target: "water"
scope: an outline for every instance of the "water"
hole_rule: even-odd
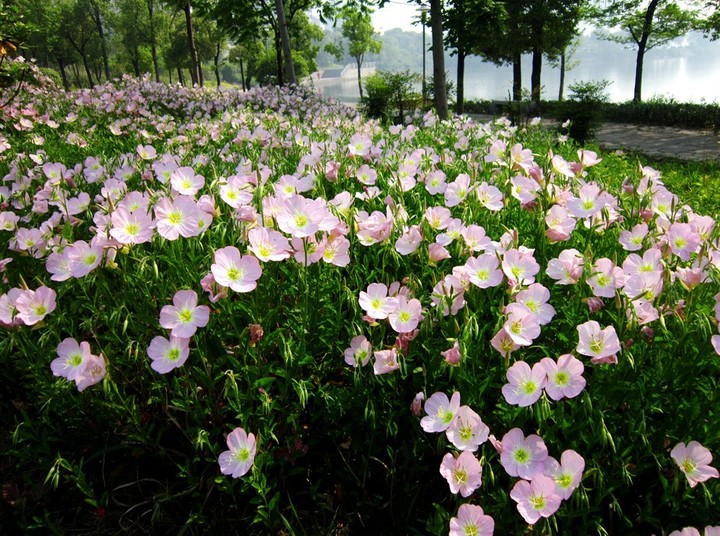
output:
[[[656,97],[672,98],[679,102],[720,102],[720,41],[711,42],[696,34],[691,34],[667,48],[654,49],[645,54],[642,96],[644,100]],[[574,82],[606,79],[612,82],[606,91],[611,101],[620,102],[631,100],[633,96],[636,50],[625,49],[622,45],[586,37],[572,60],[577,63],[573,69],[566,71],[565,86],[565,97],[569,94],[568,86]],[[512,68],[508,66],[498,67],[471,56],[466,62],[465,91],[466,99],[485,100],[509,100],[512,84]],[[323,94],[349,103],[357,102],[359,96],[356,81],[352,80],[326,85],[320,89]],[[542,72],[543,98],[553,100],[557,98],[559,85],[559,70],[544,62]],[[531,59],[528,55],[523,57],[523,87],[529,91],[531,67]],[[446,69],[455,84],[455,58],[446,56]],[[428,53],[428,74],[432,72],[431,57]]]

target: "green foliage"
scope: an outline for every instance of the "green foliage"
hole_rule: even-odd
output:
[[[403,123],[406,114],[412,112],[420,106],[420,97],[415,89],[420,80],[419,75],[408,71],[397,73],[381,71],[369,76],[365,83],[366,95],[361,99],[360,110],[369,117],[380,119],[384,122],[392,121],[396,123]]]
[[[570,94],[568,100],[561,104],[560,111],[564,120],[569,120],[570,124],[568,134],[581,145],[595,137],[602,123],[602,104],[606,103],[609,99],[605,91],[611,82],[607,80],[600,81],[582,81],[569,85]]]

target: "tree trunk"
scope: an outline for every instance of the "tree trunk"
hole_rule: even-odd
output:
[[[275,41],[276,61],[277,75],[277,79],[278,85],[283,86],[284,84],[283,62],[282,59],[283,58],[279,35],[276,32]]]
[[[187,0],[184,7],[184,11],[186,20],[186,28],[188,39],[188,43],[190,55],[190,68],[191,80],[193,85],[201,85],[201,81],[199,73],[199,62],[198,53],[195,42],[192,20],[192,10],[191,1]]]
[[[141,76],[140,71],[140,65],[139,48],[135,46],[135,49],[131,58],[131,62],[133,66],[135,76],[138,78]]]
[[[102,20],[99,4],[95,1],[91,1],[91,5],[93,12],[92,17],[96,25],[100,41],[103,64],[106,80],[110,80],[109,60],[108,55],[106,42]]]
[[[563,101],[564,93],[565,72],[566,66],[566,59],[565,50],[561,53],[560,62],[560,75],[558,97],[558,101]]]
[[[362,59],[362,57],[356,57],[357,73],[358,83],[359,95],[362,100],[363,97],[363,93],[361,77]]]
[[[86,74],[90,88],[94,87],[93,77],[92,76],[92,72],[89,64],[88,61],[87,55],[83,52],[81,55]]]
[[[638,46],[638,50],[636,64],[633,102],[640,102],[642,95],[642,82],[644,57],[646,50],[649,37],[652,30],[652,24],[654,17],[654,13],[660,0],[652,0],[648,6],[644,18],[642,34],[640,40],[636,42]]]
[[[534,48],[532,54],[531,88],[531,99],[538,104],[540,103],[541,93],[541,80],[542,58],[542,51],[538,48]]]
[[[179,81],[180,85],[185,86],[185,82],[181,67],[177,67],[178,79],[178,83]]]
[[[512,97],[514,101],[518,101],[522,100],[522,75],[521,54],[518,52],[513,54],[513,82]]]
[[[247,91],[248,87],[247,89],[245,78],[244,68],[244,64],[242,59],[240,59],[240,66],[241,82],[243,90],[243,91]]]
[[[59,67],[63,84],[64,89],[69,92],[70,88],[69,82],[65,68],[65,61],[61,58],[57,58],[58,67]]]
[[[458,51],[457,68],[457,92],[456,113],[460,115],[464,113],[464,83],[465,61],[466,55],[463,49],[459,47]]]
[[[289,35],[284,9],[283,0],[275,0],[277,14],[277,18],[284,58],[287,83],[293,85],[297,84],[291,50]]]
[[[448,108],[445,75],[443,33],[442,24],[442,7],[441,0],[430,0],[433,65],[434,89],[434,103],[439,119],[444,120],[448,118]]]
[[[219,65],[219,60],[221,52],[221,47],[219,41],[216,45],[216,53],[214,57],[214,62],[216,82],[217,88],[220,88],[221,82],[220,72]]]
[[[155,80],[158,84],[160,81],[159,66],[157,54],[157,40],[155,28],[154,11],[154,0],[146,0],[149,18],[150,41],[151,49],[151,54],[154,70]]]

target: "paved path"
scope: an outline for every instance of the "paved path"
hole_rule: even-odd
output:
[[[598,133],[597,140],[600,146],[605,149],[623,149],[636,151],[651,156],[657,156],[674,157],[689,160],[703,160],[720,159],[720,136],[710,131],[684,129],[671,127],[657,127],[610,123],[605,123]]]
[[[720,160],[720,136],[711,131],[686,129],[657,126],[645,126],[615,123],[605,123],[598,132],[597,139],[598,144],[605,150],[625,150],[638,152],[649,156],[662,157],[671,157],[689,160]],[[478,114],[471,114],[472,117],[480,121],[488,121],[494,119],[492,115]],[[557,124],[556,120],[546,119],[543,124],[553,129]]]

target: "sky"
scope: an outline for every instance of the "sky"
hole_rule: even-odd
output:
[[[415,3],[406,3],[399,0],[391,0],[382,8],[376,10],[372,17],[373,25],[376,31],[381,33],[394,28],[401,28],[402,30],[420,32],[421,28],[419,24],[413,27],[412,20],[419,15],[419,6]]]

